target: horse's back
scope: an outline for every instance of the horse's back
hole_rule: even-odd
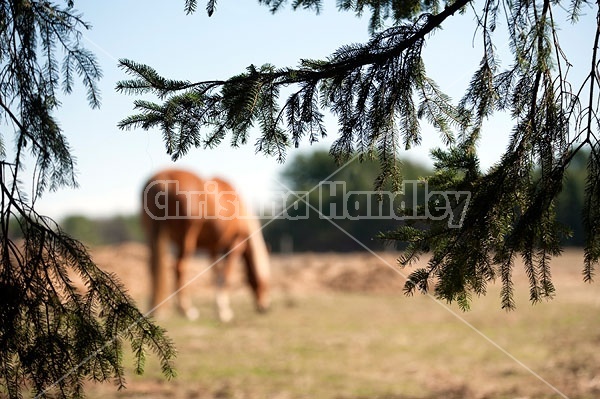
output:
[[[214,253],[228,251],[233,243],[243,242],[253,231],[248,222],[252,217],[239,195],[230,183],[220,178],[204,180],[190,171],[176,169],[167,169],[157,173],[148,180],[143,193],[143,221],[146,229],[149,233],[152,228],[163,228],[168,231],[171,240],[180,245],[192,229],[197,236],[197,248],[206,249]]]
[[[208,212],[211,216],[210,220],[210,224],[214,233],[216,233],[217,241],[210,244],[211,238],[206,236],[212,234],[208,229],[204,230],[199,237],[198,242],[198,247],[205,247],[209,245],[218,252],[224,253],[232,249],[232,247],[242,247],[247,249],[249,237],[256,231],[254,225],[256,221],[254,216],[248,209],[240,195],[229,182],[217,177],[215,177],[206,182],[210,192],[209,197],[209,208]]]
[[[201,215],[202,211],[202,204],[206,199],[203,191],[204,181],[192,172],[178,169],[167,169],[157,173],[150,178],[145,186],[142,199],[143,203],[142,216],[143,223],[147,232],[157,228],[166,230],[171,240],[181,246],[190,230],[194,228],[200,229],[203,222]]]

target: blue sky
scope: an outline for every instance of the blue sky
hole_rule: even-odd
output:
[[[288,9],[273,15],[255,1],[220,0],[214,15],[209,18],[204,11],[204,2],[200,0],[200,11],[188,16],[183,11],[184,1],[102,1],[83,0],[76,3],[77,8],[93,26],[93,30],[84,32],[83,43],[95,53],[103,69],[104,77],[100,84],[103,99],[101,110],[90,110],[81,86],[63,100],[63,105],[57,115],[77,159],[78,189],[62,189],[54,193],[47,193],[35,203],[39,213],[59,219],[68,214],[87,214],[93,216],[105,216],[137,212],[143,182],[157,169],[174,164],[166,154],[160,131],[121,131],[116,126],[119,120],[131,113],[134,98],[114,92],[116,81],[128,78],[117,66],[118,58],[127,58],[150,65],[165,77],[195,81],[227,78],[242,71],[250,64],[270,63],[280,67],[297,65],[299,58],[324,58],[343,44],[368,41],[367,18],[358,19],[353,14],[337,12],[334,1],[327,2],[321,15],[301,10],[294,12]],[[263,199],[265,191],[282,189],[276,182],[284,166],[260,154],[255,155],[252,138],[248,146],[236,149],[229,148],[226,142],[214,150],[194,149],[175,164],[195,171],[206,177],[218,175],[230,179],[251,202]],[[428,42],[424,55],[428,72],[454,100],[460,97],[481,57],[480,40],[474,32],[473,15],[454,15]],[[496,118],[486,131],[480,144],[482,165],[488,167],[495,162],[505,148],[510,122],[506,117]],[[581,39],[590,37],[593,18],[587,18],[588,22],[569,29],[567,51],[573,58],[589,62],[580,56],[590,53],[591,43]],[[429,164],[428,152],[440,143],[434,131],[424,126],[422,146],[400,155]],[[303,144],[300,149],[289,149],[288,161],[301,152],[327,147],[336,136],[335,118],[329,116],[327,123],[329,137],[318,145]],[[500,40],[497,49],[502,53],[508,50]]]

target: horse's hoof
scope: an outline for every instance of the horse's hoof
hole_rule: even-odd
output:
[[[268,305],[259,305],[256,307],[256,311],[260,314],[265,314],[269,312],[270,308],[270,306]]]
[[[193,321],[197,320],[199,317],[199,312],[196,308],[192,307],[184,311],[185,316],[188,320]]]
[[[225,310],[221,310],[218,315],[219,319],[222,323],[228,323],[233,320],[234,316],[233,311],[229,310],[231,309],[227,309]]]

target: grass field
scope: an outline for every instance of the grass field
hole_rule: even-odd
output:
[[[168,382],[160,375],[157,358],[149,357],[145,375],[133,375],[131,358],[127,359],[128,389],[117,392],[111,384],[89,385],[88,397],[201,398],[283,398],[389,399],[412,398],[599,398],[600,391],[600,285],[583,283],[580,275],[582,255],[579,251],[569,251],[552,263],[557,293],[555,300],[533,306],[527,301],[528,289],[522,271],[516,268],[517,310],[508,313],[500,309],[497,286],[490,287],[487,297],[475,298],[472,311],[465,313],[427,296],[404,297],[401,291],[403,278],[393,269],[395,254],[381,254],[381,259],[367,254],[317,254],[273,257],[274,308],[266,315],[255,314],[249,295],[238,277],[232,297],[237,319],[226,325],[218,323],[213,313],[208,273],[194,282],[195,301],[201,312],[201,320],[189,322],[175,315],[160,323],[167,328],[179,351],[176,363],[178,378]],[[144,248],[129,244],[121,247],[101,248],[95,251],[97,260],[106,269],[117,272],[143,307],[148,295]],[[193,271],[199,274],[208,263],[202,259],[196,259]]]

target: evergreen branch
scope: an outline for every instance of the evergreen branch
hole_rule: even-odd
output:
[[[592,148],[588,162],[588,174],[586,182],[584,201],[583,222],[585,234],[584,253],[584,266],[583,273],[584,281],[588,282],[592,282],[595,274],[595,270],[600,260],[600,177],[600,154],[598,150],[598,146],[596,143]]]
[[[17,348],[2,347],[3,357],[19,353],[24,362],[34,361],[22,369],[11,371],[15,378],[21,379],[27,372],[33,372],[35,389],[39,395],[45,395],[53,389],[58,389],[63,398],[81,394],[81,380],[84,375],[92,373],[95,379],[102,381],[113,377],[118,384],[123,385],[123,371],[119,354],[121,350],[119,335],[124,333],[134,340],[141,339],[145,345],[158,353],[166,376],[172,375],[171,359],[175,355],[172,345],[161,330],[149,323],[133,305],[131,300],[115,277],[107,275],[94,265],[82,244],[61,233],[54,223],[54,229],[49,226],[49,219],[40,218],[31,208],[25,208],[21,202],[14,198],[2,180],[1,189],[2,200],[7,200],[8,208],[13,207],[23,222],[25,237],[24,250],[17,247],[10,241],[5,242],[4,248],[10,247],[16,256],[8,257],[6,250],[0,250],[3,271],[0,280],[4,295],[11,295],[12,299],[5,304],[10,308],[12,301],[18,301],[20,308],[28,308],[21,313],[13,313],[8,320],[15,325],[28,326],[32,323],[38,333],[32,334],[33,340],[23,339]],[[88,290],[84,296],[79,295],[66,275],[68,267],[73,268],[81,277]],[[47,287],[46,295],[24,298],[34,287]],[[97,314],[92,303],[96,303],[105,314]],[[0,220],[4,227],[10,212]],[[105,320],[106,324],[101,324],[97,320]],[[48,312],[52,312],[52,317],[48,319]],[[9,269],[7,262],[14,263]],[[109,350],[107,342],[113,347]],[[24,279],[24,283],[17,282]]]
[[[359,13],[370,10],[372,38],[365,44],[343,46],[324,60],[301,60],[297,68],[250,67],[243,73],[223,81],[169,82],[153,70],[126,60],[121,64],[135,79],[119,83],[118,91],[155,94],[165,102],[146,106],[142,113],[121,121],[120,128],[161,126],[169,154],[182,154],[193,145],[215,146],[229,133],[234,146],[247,142],[251,126],[257,126],[261,133],[255,143],[257,150],[284,159],[287,145],[298,145],[305,136],[311,141],[324,134],[321,110],[328,109],[338,118],[339,133],[329,152],[340,162],[356,153],[360,158],[379,157],[381,173],[375,184],[380,187],[400,169],[396,162],[400,141],[406,149],[421,142],[420,121],[426,118],[444,137],[448,149],[433,151],[437,172],[427,180],[431,191],[468,192],[472,196],[456,205],[465,207],[458,227],[436,219],[423,222],[426,231],[407,228],[385,237],[408,240],[408,252],[400,261],[408,263],[426,250],[434,253],[426,268],[417,270],[405,286],[405,293],[429,289],[434,280],[434,295],[467,309],[473,294],[484,295],[488,283],[500,277],[502,307],[514,309],[513,274],[515,256],[522,255],[530,288],[530,300],[535,303],[554,294],[548,259],[560,252],[558,241],[563,231],[556,221],[555,204],[566,170],[576,153],[589,146],[597,157],[599,95],[596,68],[600,26],[597,30],[590,74],[574,94],[567,79],[569,64],[560,47],[550,0],[539,3],[519,0],[513,2],[485,1],[481,15],[476,15],[483,53],[479,66],[457,108],[426,75],[420,54],[427,36],[446,19],[471,2],[466,0],[449,3],[440,13],[419,15],[412,23],[399,22],[408,7],[436,7],[434,2],[359,2],[340,0],[338,8]],[[482,174],[476,149],[487,119],[499,110],[509,112],[515,121],[506,153],[490,171]],[[585,217],[587,234],[584,279],[590,280],[599,258],[596,206],[599,184],[595,177],[587,180]],[[508,69],[501,72],[493,38],[501,12],[505,12],[513,61]],[[280,107],[277,101],[281,86],[297,86]],[[291,7],[321,7],[319,0],[294,0]],[[262,0],[274,13],[287,3],[283,0]],[[418,213],[430,215],[436,203],[419,204]],[[395,18],[398,23],[380,32],[384,19]],[[587,166],[591,174],[600,169],[596,158]],[[579,12],[581,2],[573,5],[573,17]],[[203,128],[210,128],[207,136],[198,136]]]
[[[410,29],[408,35],[400,41],[389,47],[384,47],[380,51],[379,41],[384,39],[388,36],[399,33],[397,28],[391,28],[377,35],[368,45],[364,46],[362,51],[355,56],[335,62],[328,63],[314,71],[297,70],[282,73],[284,76],[288,74],[287,79],[282,79],[281,83],[284,84],[296,83],[300,80],[321,80],[338,76],[342,76],[349,71],[361,68],[366,65],[381,65],[391,59],[397,58],[406,50],[413,47],[418,43],[424,40],[425,36],[441,25],[444,21],[470,2],[470,0],[459,0],[452,4],[447,6],[443,11],[435,15],[425,15],[417,23],[414,30]],[[369,49],[375,49],[370,52]]]
[[[235,76],[225,81],[206,81],[195,83],[184,81],[171,81],[161,77],[153,68],[128,60],[120,60],[120,66],[129,74],[133,75],[134,79],[117,83],[117,91],[132,94],[152,93],[165,100],[163,109],[145,113],[149,120],[143,121],[144,113],[122,120],[119,124],[120,128],[140,127],[149,128],[157,125],[157,119],[162,117],[165,138],[172,137],[172,129],[179,129],[183,139],[186,129],[193,133],[192,140],[180,140],[182,144],[196,143],[213,145],[225,130],[233,132],[232,145],[246,142],[249,128],[257,121],[262,128],[262,137],[256,141],[256,148],[270,155],[276,149],[278,159],[283,160],[285,148],[289,141],[279,123],[288,125],[287,131],[292,132],[292,142],[296,145],[306,129],[310,130],[309,140],[313,142],[325,134],[321,112],[316,108],[315,93],[304,98],[299,121],[289,112],[286,119],[282,118],[285,107],[267,122],[265,110],[260,111],[260,104],[273,104],[273,96],[262,88],[272,88],[272,93],[278,92],[279,87],[294,84],[315,88],[319,86],[330,93],[321,98],[334,98],[330,108],[337,114],[349,140],[340,149],[352,148],[352,136],[355,129],[374,132],[371,138],[373,143],[380,137],[385,140],[385,124],[378,121],[394,117],[396,106],[401,110],[411,108],[413,84],[408,82],[417,78],[411,72],[412,65],[420,62],[420,47],[425,36],[469,1],[463,0],[448,6],[441,14],[424,16],[415,23],[389,29],[377,35],[366,45],[344,47],[335,52],[327,62],[304,60],[298,69],[276,69],[268,64],[258,68],[251,65],[246,73]],[[373,114],[368,125],[351,107],[342,106],[343,102],[353,104],[352,98],[336,98],[335,92],[347,92],[362,78],[360,72],[363,67],[370,65],[372,73],[365,77],[367,83],[375,77],[381,90],[385,90],[384,82],[396,67],[398,57],[408,59],[400,63],[404,71],[398,78],[404,80],[398,82],[393,90],[376,94],[374,86],[366,85],[360,103],[362,107],[367,106],[367,98],[372,95],[383,95],[380,100],[371,101],[371,106],[375,107],[381,101],[385,101],[389,114]],[[201,119],[191,131],[190,113],[207,114],[206,107],[214,90],[221,87],[221,114],[211,113],[211,120]],[[404,121],[401,128],[405,133],[406,146],[419,142],[416,112],[411,111],[412,117]],[[173,93],[195,89],[197,97],[196,110],[185,105],[186,112],[167,113],[168,109],[182,109],[178,95]],[[204,126],[218,126],[215,133],[202,141],[197,138],[198,130]],[[171,154],[180,154],[183,149],[167,145],[167,151]],[[371,151],[368,146],[361,144],[361,151]],[[291,95],[288,104],[293,105],[296,101]],[[396,169],[388,167],[382,175]],[[397,91],[404,92],[398,97]]]
[[[589,81],[590,86],[589,93],[588,105],[590,112],[588,112],[587,125],[587,135],[586,140],[589,142],[591,139],[591,134],[592,114],[591,110],[595,108],[593,107],[594,93],[594,88],[597,82],[597,74],[596,70],[597,66],[597,62],[598,50],[600,46],[600,19],[597,25],[595,35],[593,48],[592,53],[592,58],[591,62],[590,75],[591,79]],[[597,19],[600,18],[600,6],[597,15]]]
[[[401,33],[403,29],[392,28],[375,37],[371,42],[362,47],[363,51],[359,52],[356,56],[338,61],[322,63],[315,65],[311,65],[311,68],[289,69],[274,72],[260,73],[261,78],[266,81],[271,81],[278,85],[287,85],[295,83],[310,81],[320,81],[338,76],[343,76],[349,71],[359,69],[364,66],[374,64],[380,65],[391,59],[398,57],[407,49],[412,47],[417,43],[421,41],[434,29],[440,26],[444,20],[466,5],[471,0],[459,0],[445,8],[441,13],[434,15],[427,15],[422,18],[425,22],[419,21],[415,30],[410,29],[408,34],[405,38],[394,45],[379,50],[379,41]],[[120,66],[128,73],[136,75],[148,82],[155,90],[165,89],[164,81],[153,68],[124,59],[120,61]],[[252,80],[257,77],[249,75],[240,75],[227,81],[229,83],[239,83]],[[172,87],[171,91],[182,90],[198,85],[207,84],[203,82],[192,84],[188,82],[181,82],[181,87]],[[127,80],[117,84],[117,90],[122,91],[129,89]],[[215,81],[219,85],[224,85],[226,81]],[[372,47],[376,51],[369,51]]]
[[[211,17],[213,14],[216,8],[216,0],[208,0],[207,3],[206,10],[209,17]]]
[[[292,8],[295,10],[301,7],[307,10],[314,10],[316,14],[319,14],[322,8],[322,0],[293,0],[292,4]],[[286,0],[259,0],[259,4],[264,4],[270,7],[270,12],[275,13],[288,1]]]
[[[195,12],[197,8],[197,0],[185,0],[185,4],[184,9],[185,13],[189,15]]]
[[[87,378],[102,381],[112,379],[120,386],[124,385],[121,348],[122,339],[133,341],[141,351],[153,350],[158,353],[166,376],[172,375],[173,347],[164,332],[142,316],[115,277],[102,273],[92,261],[84,246],[61,232],[56,223],[37,214],[32,206],[45,189],[52,190],[64,185],[76,186],[74,158],[65,136],[53,114],[60,104],[55,96],[61,84],[65,94],[72,92],[75,74],[81,77],[92,108],[100,106],[100,94],[96,85],[102,74],[94,55],[80,45],[80,29],[89,29],[90,25],[73,12],[73,0],[68,0],[65,7],[45,2],[0,2],[0,57],[2,64],[0,71],[0,118],[14,128],[15,140],[14,162],[0,162],[0,194],[1,198],[0,227],[0,322],[0,383],[3,393],[19,398],[26,383],[34,395],[60,397],[82,397],[83,383]],[[33,157],[34,167],[31,187],[32,197],[30,205],[22,190],[19,176],[25,165],[24,155],[28,146]],[[68,272],[76,272],[83,280],[87,292],[79,292],[69,277]],[[16,244],[9,235],[9,225],[17,227],[23,238]],[[123,330],[124,322],[135,319],[139,322],[127,331]],[[65,53],[61,63],[56,57],[57,50]],[[109,348],[104,342],[115,340]],[[138,363],[136,368],[140,371],[144,364]],[[122,334],[115,338],[110,332]]]
[[[147,92],[152,92],[162,99],[171,93],[195,87],[200,84],[192,84],[188,81],[168,80],[159,75],[156,70],[146,65],[137,63],[133,61],[125,59],[119,59],[119,67],[125,70],[129,74],[136,76],[138,78],[131,80],[118,82],[116,88],[117,92],[123,92],[127,94],[139,94]]]

